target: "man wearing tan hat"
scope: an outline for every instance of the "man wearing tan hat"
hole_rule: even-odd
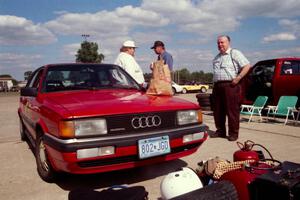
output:
[[[167,64],[169,68],[170,71],[174,70],[173,69],[173,60],[172,55],[165,50],[165,46],[163,42],[161,41],[155,41],[153,46],[150,48],[153,49],[158,56],[158,60],[162,59],[163,61],[164,59],[164,64]]]
[[[141,85],[145,84],[145,81],[143,73],[141,68],[136,61],[134,57],[135,50],[137,47],[135,44],[135,42],[130,40],[128,40],[124,42],[120,50],[120,53],[115,61],[115,64],[120,66],[121,67],[129,74]]]

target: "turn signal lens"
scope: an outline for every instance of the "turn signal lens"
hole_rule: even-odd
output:
[[[203,123],[203,115],[201,110],[198,110],[198,121],[200,124]]]
[[[65,138],[74,138],[75,134],[75,130],[74,126],[75,128],[73,121],[62,121],[59,123],[59,127],[60,135]]]
[[[60,135],[65,138],[70,138],[88,136],[92,136],[103,135],[108,133],[107,128],[107,124],[105,119],[100,118],[98,119],[82,119],[71,121],[62,121],[59,123],[59,127]]]

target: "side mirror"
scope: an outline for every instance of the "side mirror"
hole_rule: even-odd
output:
[[[141,85],[140,86],[142,92],[146,92],[149,86],[149,83],[146,82]]]
[[[20,95],[23,96],[27,96],[36,97],[38,93],[37,90],[37,88],[28,88],[24,87],[26,88],[21,88],[21,90]]]

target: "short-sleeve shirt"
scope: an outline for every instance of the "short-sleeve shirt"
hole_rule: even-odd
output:
[[[171,54],[166,51],[165,50],[161,56],[161,57],[164,61],[164,64],[167,64],[171,72],[173,69],[173,59]],[[160,57],[158,57],[158,61],[160,58]]]
[[[213,78],[214,82],[221,81],[230,81],[234,79],[238,74],[239,70],[245,66],[246,65],[250,63],[246,57],[238,50],[229,48],[224,54],[219,53],[213,60]]]

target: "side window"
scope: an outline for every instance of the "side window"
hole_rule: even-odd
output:
[[[286,60],[288,61],[284,61],[281,68],[281,75],[298,74],[300,74],[300,68],[299,70],[300,65],[300,61],[292,61]]]
[[[28,87],[37,88],[39,87],[39,83],[42,75],[43,69],[40,69],[36,71],[33,75],[33,76],[30,81],[28,85]]]

